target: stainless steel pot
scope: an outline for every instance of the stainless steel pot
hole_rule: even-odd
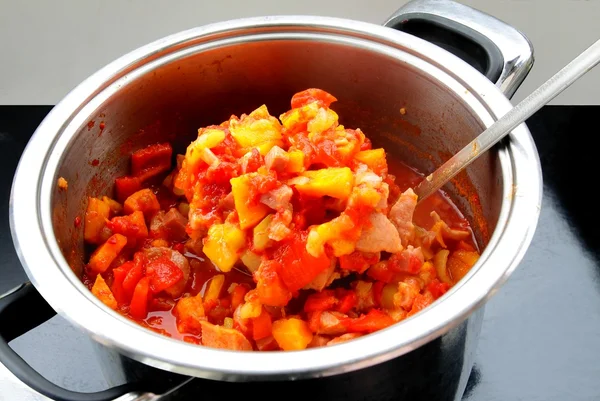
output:
[[[243,19],[209,25],[168,36],[119,58],[80,84],[53,109],[36,131],[23,154],[14,181],[10,205],[11,228],[18,255],[37,292],[27,285],[4,297],[1,317],[21,302],[33,307],[43,300],[98,343],[131,360],[179,374],[228,381],[298,380],[336,375],[349,383],[357,369],[391,364],[406,376],[392,377],[407,395],[423,394],[422,387],[441,389],[428,399],[458,399],[464,390],[481,324],[482,307],[517,266],[529,244],[537,223],[542,193],[540,165],[534,143],[525,125],[519,127],[499,146],[479,159],[445,189],[474,225],[478,242],[486,248],[473,270],[445,296],[418,315],[382,331],[336,346],[293,352],[246,353],[212,349],[181,342],[151,332],[106,308],[78,279],[83,263],[82,229],[74,227],[73,220],[84,213],[87,196],[109,193],[115,177],[128,169],[128,152],[167,138],[183,151],[199,126],[214,123],[266,103],[274,116],[287,108],[291,94],[308,87],[320,87],[332,93],[340,100],[334,106],[344,125],[361,128],[377,144],[386,148],[391,158],[399,158],[425,172],[432,170],[511,107],[507,97],[512,95],[533,65],[532,47],[520,32],[493,18],[452,1],[412,1],[381,26],[336,18],[289,16]],[[0,358],[17,376],[38,391],[59,399],[109,399],[130,389],[123,387],[82,397],[47,383],[4,344],[0,342]],[[11,323],[20,327],[2,336],[9,341],[53,312],[46,306],[36,306],[41,316]],[[62,176],[70,183],[66,191],[57,188],[57,179]],[[474,68],[450,52],[461,55],[479,69]]]

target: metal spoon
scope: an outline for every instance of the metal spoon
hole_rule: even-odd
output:
[[[526,98],[514,107],[488,128],[417,185],[414,190],[418,197],[419,202],[434,193],[461,171],[533,114],[572,84],[578,79],[597,65],[600,61],[600,40],[598,40],[538,88]]]

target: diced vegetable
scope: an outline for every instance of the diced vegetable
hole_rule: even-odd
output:
[[[434,299],[438,299],[439,298],[447,292],[451,285],[447,283],[443,283],[436,279],[435,278],[432,282],[427,285],[427,288],[429,292],[433,295]]]
[[[299,150],[293,150],[295,151],[288,152],[289,162],[288,162],[286,171],[289,173],[300,173],[305,170],[304,165],[304,153]]]
[[[279,116],[283,127],[289,132],[294,132],[306,130],[308,122],[316,116],[319,110],[319,106],[317,102],[309,102],[311,103],[304,104],[285,113]]]
[[[393,319],[388,315],[376,309],[371,309],[368,313],[357,318],[352,320],[348,327],[348,332],[353,332],[368,333],[383,329],[395,323]]]
[[[445,283],[451,284],[452,280],[448,274],[447,265],[448,258],[450,253],[447,249],[442,249],[435,254],[433,261],[433,263],[436,269],[437,275],[440,280]]]
[[[242,262],[248,269],[251,273],[255,273],[258,269],[261,263],[262,257],[249,250],[247,250],[242,254],[241,258]]]
[[[315,293],[310,295],[307,299],[304,304],[304,311],[307,313],[318,311],[323,311],[330,310],[337,305],[339,301],[331,290],[326,290],[324,291]]]
[[[223,272],[229,272],[240,257],[241,251],[245,244],[246,239],[244,231],[240,230],[237,226],[229,223],[223,224],[215,224],[210,227],[204,244],[203,251],[210,260]]]
[[[313,335],[309,328],[307,323],[300,319],[296,318],[291,318],[287,319],[281,319],[272,323],[272,333],[279,346],[284,350],[301,350],[306,348],[312,339]]]
[[[198,165],[203,161],[208,164],[211,164],[206,161],[205,150],[213,148],[220,144],[225,138],[225,132],[220,129],[203,129],[199,130],[198,138],[189,145],[186,152],[185,160],[186,160],[190,169],[197,169]]]
[[[339,298],[339,302],[337,306],[337,311],[343,313],[347,313],[351,310],[357,306],[357,297],[355,292],[348,290]]]
[[[355,225],[351,218],[344,213],[326,223],[321,224],[311,229],[308,235],[306,249],[309,254],[317,258],[324,253],[324,246],[329,243],[333,247],[334,255],[339,257],[354,252],[355,246],[355,241],[345,241],[346,233],[354,229]]]
[[[324,252],[319,257],[315,257],[308,253],[306,246],[306,235],[298,235],[285,241],[281,247],[276,252],[275,258],[281,261],[282,266],[279,272],[280,277],[290,291],[296,291],[311,283],[313,279],[330,266],[330,260]]]
[[[351,170],[347,167],[340,167],[338,168],[333,167],[329,168],[305,172],[301,174],[310,180],[303,184],[296,184],[295,187],[300,194],[317,197],[328,196],[341,199],[347,199],[351,192],[354,182],[354,178]]]
[[[168,171],[171,167],[172,148],[169,143],[163,143],[149,146],[141,149],[133,153],[131,159],[131,167],[132,173],[135,177],[139,177],[141,181],[147,180],[161,173]]]
[[[101,274],[98,274],[91,290],[91,292],[107,306],[112,309],[117,309],[117,302],[114,296]]]
[[[147,277],[143,277],[137,284],[134,291],[129,310],[132,317],[139,319],[143,319],[147,317],[148,309],[148,302],[150,289],[149,286],[149,280]]]
[[[257,225],[253,228],[253,246],[255,250],[262,251],[273,243],[273,241],[269,239],[269,227],[273,220],[274,214],[269,214]]]
[[[232,292],[231,293],[231,309],[236,310],[239,305],[244,301],[244,297],[246,294],[248,290],[246,286],[240,284],[236,284]]]
[[[150,287],[153,293],[158,293],[167,289],[178,283],[184,277],[182,270],[169,258],[164,256],[149,262],[146,266],[146,276],[150,278]]]
[[[394,297],[398,291],[398,286],[394,284],[388,284],[383,287],[381,297],[381,306],[387,309],[391,309],[395,308]]]
[[[269,115],[266,105],[263,105],[238,121],[234,120],[230,121],[230,133],[242,149],[237,156],[242,156],[253,148],[257,148],[262,156],[266,155],[273,146],[282,146],[281,135],[281,125],[277,119]]]
[[[258,174],[256,173],[250,173],[231,179],[232,192],[234,198],[235,208],[238,214],[241,229],[245,230],[246,229],[254,226],[268,214],[270,209],[265,205],[259,202],[252,202],[250,198],[250,179]]]
[[[119,305],[128,304],[131,299],[125,292],[123,288],[123,282],[128,272],[134,265],[132,261],[128,261],[123,264],[117,268],[113,268],[113,281],[112,285],[111,290],[115,298]]]
[[[115,179],[115,189],[117,200],[124,202],[128,197],[142,189],[142,183],[139,177],[133,177],[126,176]]]
[[[387,165],[385,151],[382,147],[377,149],[373,149],[361,151],[355,154],[354,157],[358,162],[366,164],[371,170],[377,174],[382,174],[380,173],[387,170]]]
[[[222,274],[218,274],[212,278],[204,296],[204,302],[214,301],[218,299],[222,290],[224,284],[225,276]]]
[[[339,260],[340,264],[340,268],[346,270],[359,273],[363,273],[365,271],[371,266],[378,262],[380,257],[379,253],[369,253],[361,252],[357,251],[347,255],[342,255]]]
[[[144,272],[145,264],[146,260],[138,253],[132,265],[127,267],[128,269],[125,275],[122,283],[122,287],[125,295],[128,300],[131,300],[135,289],[137,285],[143,276]]]
[[[324,107],[329,107],[331,103],[332,103],[338,100],[332,95],[321,89],[315,88],[311,88],[297,93],[292,97],[291,106],[293,109],[298,108],[310,103],[317,102],[319,106]]]
[[[106,196],[103,196],[102,199],[103,202],[109,205],[110,211],[111,211],[111,215],[117,215],[121,213],[123,209],[123,206],[118,202]]]
[[[307,128],[310,134],[319,134],[333,126],[338,123],[338,115],[334,111],[330,109],[320,108],[314,118],[309,121],[307,125]]]
[[[261,313],[258,317],[252,319],[253,325],[253,340],[259,340],[269,336],[271,336],[272,328],[272,324],[271,317],[267,311],[263,307]]]
[[[447,261],[447,267],[452,277],[452,282],[449,282],[449,284],[455,283],[462,279],[475,264],[479,260],[479,255],[476,251],[455,250],[449,257]]]
[[[97,244],[102,242],[102,231],[110,214],[110,208],[109,204],[97,198],[88,197],[88,201],[85,215],[84,232],[84,239],[87,243]]]
[[[127,214],[131,214],[136,211],[141,211],[147,217],[156,212],[160,211],[160,205],[157,199],[155,194],[149,189],[142,189],[129,196],[125,201],[124,206],[124,212]]]
[[[95,273],[102,273],[108,269],[108,268],[118,255],[127,243],[127,239],[125,236],[118,234],[114,234],[103,244],[94,251],[90,257],[89,266]]]
[[[292,297],[290,290],[285,286],[277,271],[282,268],[279,262],[272,260],[267,260],[262,263],[255,275],[257,282],[256,288],[261,302],[265,305],[276,306],[285,306]]]
[[[146,238],[148,235],[148,231],[142,211],[138,210],[127,216],[118,216],[114,217],[106,223],[107,226],[112,232],[124,235],[129,238]]]

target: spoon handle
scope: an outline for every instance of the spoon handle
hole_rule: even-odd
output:
[[[419,183],[414,189],[420,201],[424,199],[438,190],[458,173],[499,141],[519,125],[586,73],[596,66],[600,61],[600,40],[598,40],[513,108],[453,156],[441,166]]]

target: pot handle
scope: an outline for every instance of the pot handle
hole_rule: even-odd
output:
[[[496,18],[475,9],[451,0],[415,0],[409,2],[389,17],[384,26],[412,34],[444,48],[470,64],[498,86],[507,97],[511,98],[528,74],[534,64],[533,48],[526,36],[513,27]]]
[[[54,400],[63,401],[106,401],[113,400],[134,390],[133,384],[126,384],[95,393],[83,393],[68,390],[58,386],[44,378],[30,366],[9,346],[9,342],[31,330],[53,317],[56,313],[37,291],[31,283],[27,282],[3,295],[0,295],[0,362],[20,380],[34,390]]]

